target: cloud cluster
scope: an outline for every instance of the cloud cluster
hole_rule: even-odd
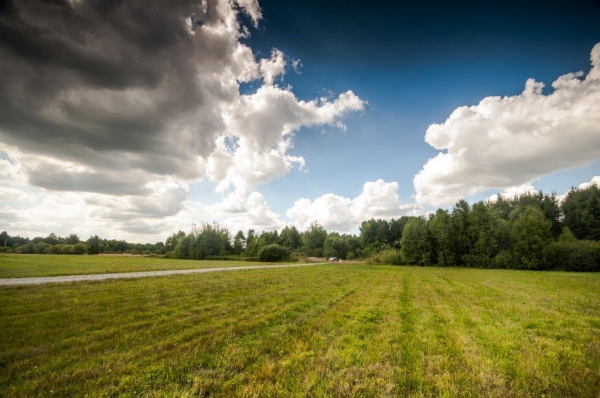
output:
[[[594,176],[591,180],[590,182],[586,182],[579,185],[579,189],[586,189],[594,185],[598,187],[600,187],[600,176]]]
[[[525,184],[541,176],[560,170],[586,165],[600,158],[600,42],[591,51],[591,68],[586,77],[583,72],[571,73],[561,76],[552,83],[553,91],[547,95],[543,94],[544,84],[531,79],[527,80],[524,91],[520,95],[503,97],[487,97],[475,106],[457,108],[444,123],[431,125],[426,132],[425,141],[441,152],[427,162],[413,180],[418,205],[435,207],[449,205],[464,197],[493,188],[499,189]]]
[[[284,54],[275,48],[267,59],[256,59],[251,49],[240,40],[249,35],[249,29],[240,22],[244,13],[256,28],[263,15],[257,0],[187,0],[169,3],[157,0],[134,0],[119,2],[17,0],[7,3],[0,18],[0,75],[10,78],[0,79],[0,178],[6,178],[6,189],[18,176],[30,186],[42,188],[44,193],[84,193],[77,201],[88,218],[109,222],[118,218],[123,221],[117,227],[142,232],[152,218],[171,217],[184,210],[189,183],[207,178],[217,183],[222,193],[232,186],[245,193],[304,164],[303,157],[289,155],[294,135],[301,127],[320,125],[342,126],[342,119],[347,113],[363,109],[363,101],[349,91],[332,100],[299,101],[289,87],[278,86],[288,66]],[[241,95],[240,84],[258,80],[263,84],[254,94]]]
[[[346,198],[330,193],[322,196],[312,201],[305,198],[299,199],[286,213],[296,227],[302,230],[306,229],[314,222],[318,222],[330,231],[349,232],[357,229],[361,222],[373,218],[383,218],[387,219],[404,215],[418,213],[419,209],[415,204],[405,205],[401,204],[398,194],[399,187],[397,182],[388,183],[380,179],[374,182],[366,182],[363,186],[363,192],[353,199]]]
[[[256,60],[251,49],[239,41],[249,31],[239,23],[238,13],[246,13],[256,25],[262,14],[256,0],[190,0],[171,5],[160,1],[96,2],[54,2],[32,1],[11,3],[0,20],[0,73],[11,78],[0,80],[0,136],[4,142],[25,152],[42,156],[27,170],[31,184],[49,189],[141,195],[147,182],[167,176],[188,180],[201,179],[206,173],[217,182],[223,174],[230,185],[252,186],[278,176],[300,161],[285,155],[291,144],[291,134],[303,125],[334,124],[348,111],[362,109],[362,101],[351,92],[344,93],[336,101],[298,101],[290,89],[274,85],[275,80],[285,73],[286,63],[283,53],[275,48],[269,59]],[[263,164],[257,164],[261,177],[246,181],[234,170],[228,176],[228,167],[240,167],[239,161],[218,162],[224,148],[219,144],[225,136],[237,142],[241,151],[258,158],[272,150],[277,151],[276,171]],[[238,84],[262,78],[265,84],[257,93],[248,96],[240,95]],[[79,167],[76,172],[65,167],[65,163]]]
[[[532,194],[537,193],[538,190],[531,183],[527,183],[517,186],[509,187],[504,189],[500,194],[494,194],[490,196],[487,200],[492,202],[496,202],[499,196],[503,196],[505,198],[512,198],[520,196],[524,194]]]

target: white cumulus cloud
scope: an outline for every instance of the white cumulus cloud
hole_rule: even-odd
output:
[[[232,188],[244,198],[245,216],[236,220],[240,225],[279,226],[281,222],[253,188],[305,165],[304,157],[290,155],[295,134],[303,127],[326,126],[343,127],[343,118],[350,112],[362,110],[365,102],[349,90],[332,99],[299,100],[289,87],[278,87],[288,67],[297,68],[298,62],[287,65],[285,53],[275,48],[266,59],[259,59],[243,40],[252,32],[243,22],[247,17],[256,28],[263,16],[258,0],[183,0],[172,4],[157,0],[128,0],[107,8],[101,3],[72,1],[58,7],[42,0],[17,1],[0,20],[2,54],[0,88],[0,179],[3,185],[3,225],[13,233],[21,232],[29,236],[47,228],[56,233],[88,232],[140,240],[181,224],[183,216],[198,217],[193,221],[208,221],[203,207],[189,198],[189,185],[206,178],[215,183],[220,193]],[[263,81],[256,93],[242,94],[240,84]],[[29,190],[37,190],[36,203],[16,206],[18,199],[29,198]],[[70,221],[77,215],[80,223]]]
[[[417,204],[435,207],[449,205],[464,197],[493,188],[500,189],[525,184],[542,176],[559,170],[583,166],[600,158],[600,42],[591,51],[591,69],[586,76],[583,72],[571,73],[559,77],[552,83],[553,91],[547,95],[542,92],[544,84],[533,79],[527,80],[524,91],[520,95],[501,97],[486,97],[478,105],[458,107],[443,124],[430,124],[425,137],[426,142],[441,152],[427,162],[414,179]]]
[[[350,232],[356,229],[362,222],[372,218],[382,218],[387,219],[404,215],[421,213],[416,204],[401,204],[398,194],[399,187],[397,182],[388,183],[380,179],[374,182],[366,182],[363,186],[363,192],[353,199],[346,198],[330,193],[321,196],[312,201],[305,198],[297,200],[291,208],[287,210],[286,215],[298,229],[306,229],[314,222],[318,222],[328,230],[343,232]]]

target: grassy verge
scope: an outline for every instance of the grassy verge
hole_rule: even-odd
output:
[[[275,263],[246,262],[242,261],[212,261],[208,260],[202,261],[136,256],[93,256],[15,254],[0,254],[0,278],[16,278],[49,276],[118,273],[126,272],[205,268],[222,267],[232,267],[266,265],[272,265]]]
[[[338,264],[316,267],[265,270],[75,284],[1,288],[0,299],[0,394],[9,397],[36,396],[317,396],[375,396],[598,397],[600,386],[600,274],[347,265]]]

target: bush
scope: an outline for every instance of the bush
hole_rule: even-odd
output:
[[[281,261],[289,257],[289,253],[287,249],[277,244],[270,244],[260,249],[258,253],[258,257],[259,261],[264,262],[272,262]]]
[[[553,268],[568,271],[579,271],[583,272],[600,271],[600,242],[581,240],[579,241],[560,241],[552,243],[548,248],[548,253],[549,265]]]
[[[48,244],[44,242],[38,242],[34,247],[34,252],[37,254],[48,254],[51,249],[51,245]]]
[[[82,242],[79,242],[72,246],[71,253],[75,255],[82,255],[86,253],[87,252],[87,248],[86,244]]]
[[[496,268],[506,269],[513,268],[512,264],[514,260],[510,252],[511,251],[503,250],[498,253],[491,262],[493,267]]]
[[[16,252],[19,253],[31,254],[35,253],[35,244],[32,242],[27,243],[27,244],[19,246],[13,250]]]
[[[377,264],[398,265],[402,265],[404,264],[400,250],[388,249],[372,255],[367,262]]]

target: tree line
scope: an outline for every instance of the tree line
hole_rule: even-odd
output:
[[[392,258],[395,263],[420,265],[459,266],[483,268],[509,268],[538,270],[553,269],[580,271],[600,271],[600,190],[595,184],[585,189],[571,190],[561,202],[556,195],[548,195],[541,192],[534,194],[528,193],[512,198],[499,197],[497,201],[479,202],[471,206],[462,199],[450,210],[439,209],[428,217],[413,218],[407,222],[402,234],[399,253],[388,253],[383,255]]]
[[[97,235],[91,236],[85,241],[81,240],[79,236],[75,234],[71,234],[65,238],[52,233],[45,237],[36,237],[32,239],[19,236],[11,236],[6,231],[0,232],[0,252],[7,252],[31,254],[70,254],[74,255],[107,253],[114,254],[164,254],[164,243],[160,242],[149,244],[132,243],[121,240],[99,238]]]
[[[61,237],[54,234],[32,239],[9,236],[7,232],[0,233],[0,248],[4,251],[27,253],[68,254],[126,253],[163,255],[176,258],[201,260],[208,259],[262,261],[296,261],[305,257],[335,257],[341,259],[364,259],[372,263],[476,267],[482,268],[555,269],[583,271],[600,271],[600,190],[595,184],[583,189],[572,189],[562,201],[555,194],[529,193],[510,198],[499,195],[496,201],[482,201],[471,205],[464,200],[458,201],[452,209],[438,209],[435,213],[420,217],[406,216],[391,220],[373,219],[362,222],[359,235],[328,232],[319,223],[313,223],[305,232],[288,225],[280,231],[267,231],[259,233],[252,229],[231,234],[229,229],[216,223],[205,223],[194,225],[189,232],[179,231],[168,237],[166,241],[153,244],[135,244],[120,240],[109,240],[92,236],[84,242],[76,235]]]

